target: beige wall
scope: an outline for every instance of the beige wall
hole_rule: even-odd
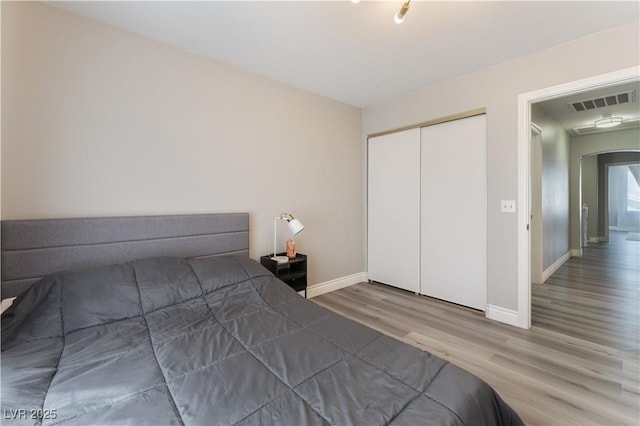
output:
[[[40,3],[2,2],[2,219],[10,219],[248,211],[251,219],[251,257],[272,251],[273,218],[283,211],[292,211],[307,227],[296,239],[299,251],[310,255],[309,276],[311,285],[363,271],[361,110],[292,87],[240,71],[109,26],[82,18]],[[282,240],[286,239],[286,226],[280,225]]]
[[[570,154],[570,140],[568,134],[560,124],[550,116],[538,105],[532,105],[531,116],[532,123],[542,129],[542,166],[541,177],[542,201],[543,237],[543,270],[547,270],[551,266],[569,251],[569,235],[570,231],[569,222],[569,176]]]
[[[488,165],[488,304],[514,311],[518,309],[517,264],[517,214],[500,213],[500,200],[518,200],[517,172],[518,110],[517,101],[520,94],[639,65],[640,46],[638,22],[588,36],[477,72],[411,93],[365,109],[363,116],[363,127],[365,135],[410,125],[483,107],[487,109]],[[466,54],[463,47],[459,54]]]

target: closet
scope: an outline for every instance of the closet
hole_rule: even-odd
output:
[[[370,139],[368,145],[368,269],[369,279],[419,293],[420,285],[420,196],[420,129],[416,128]]]
[[[469,117],[373,137],[368,139],[368,269],[370,280],[379,282],[484,311],[486,307],[487,269],[487,161],[486,116],[482,114]]]

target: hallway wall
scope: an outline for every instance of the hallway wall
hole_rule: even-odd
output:
[[[570,218],[569,213],[569,174],[570,152],[570,138],[562,126],[552,117],[546,113],[541,106],[533,104],[531,110],[532,122],[542,129],[542,206],[543,270],[547,270],[551,266],[569,251]]]

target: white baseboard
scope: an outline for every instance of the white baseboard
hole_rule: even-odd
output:
[[[368,281],[368,275],[365,271],[314,285],[307,288],[307,297],[311,298],[359,283]],[[497,306],[491,305],[487,305],[485,316],[490,319],[510,325],[518,327],[518,312]]]
[[[589,237],[588,240],[589,243],[600,243],[600,242],[602,239],[602,237],[598,236],[591,236],[593,237]]]
[[[555,262],[545,270],[544,269],[542,279],[543,283],[561,267],[565,262],[569,260],[572,255],[572,251],[570,250],[563,255]]]
[[[487,305],[485,316],[490,319],[513,326],[518,327],[518,312],[497,306],[493,305]]]
[[[571,249],[570,251],[571,257],[581,257],[583,256],[583,252],[581,248],[579,249]]]
[[[317,284],[307,287],[307,297],[311,298],[340,289],[362,282],[368,282],[368,276],[366,272],[362,272]]]

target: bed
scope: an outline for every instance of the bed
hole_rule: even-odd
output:
[[[2,222],[2,294],[19,296],[2,317],[2,424],[90,424],[369,425],[380,424],[493,425],[523,424],[515,412],[482,380],[448,362],[340,316],[305,299],[248,256],[248,214],[238,214]]]

